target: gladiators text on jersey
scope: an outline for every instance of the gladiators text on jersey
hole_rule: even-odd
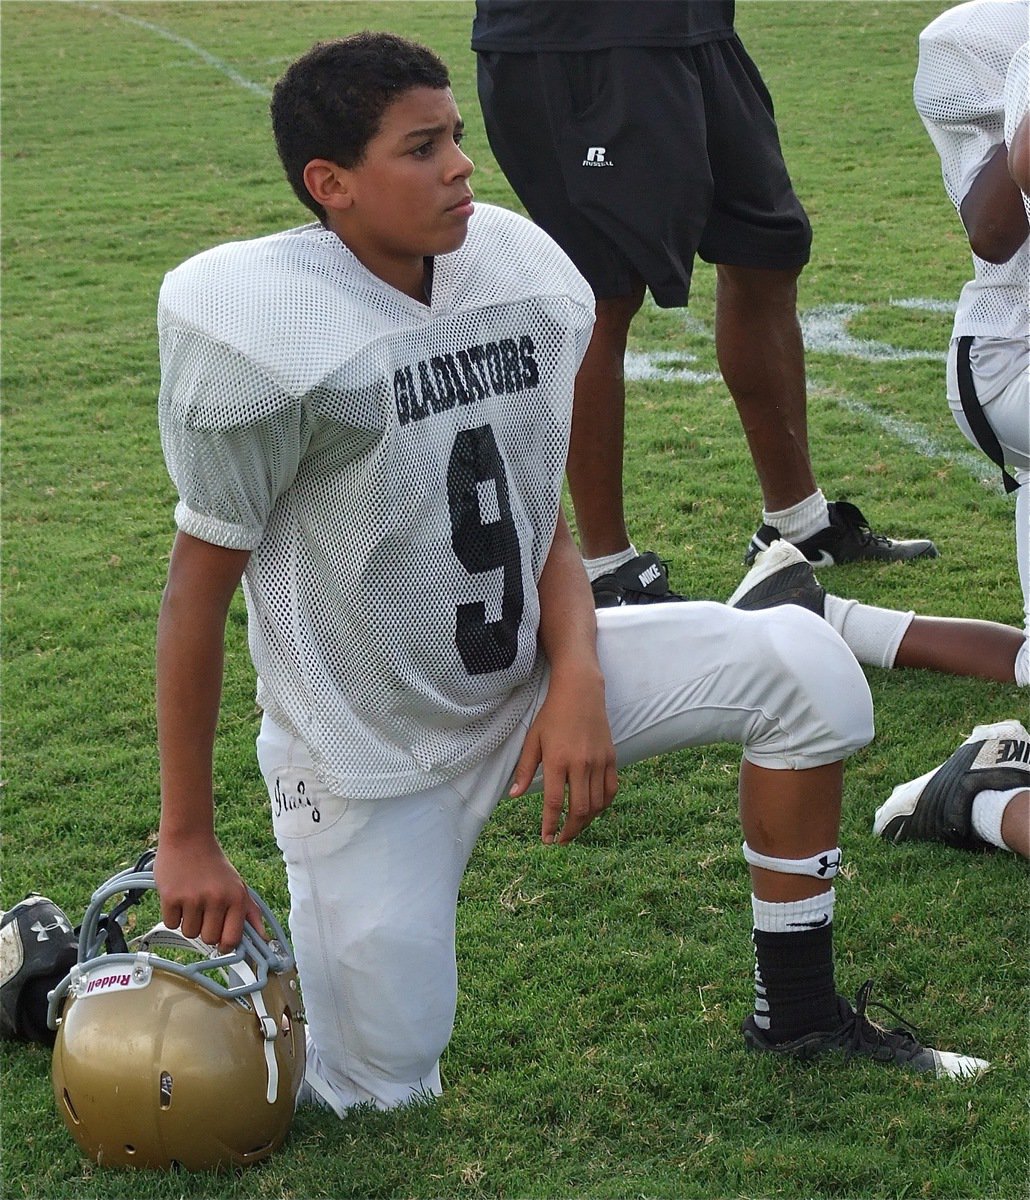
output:
[[[492,395],[512,394],[538,385],[539,373],[533,340],[526,334],[517,339],[507,338],[432,357],[395,370],[393,385],[398,418],[401,425],[424,418],[430,414],[450,410],[457,404],[465,405]]]

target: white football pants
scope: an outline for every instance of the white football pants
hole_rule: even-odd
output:
[[[1030,634],[1030,372],[1030,343],[1025,339],[998,339],[976,338],[970,347],[970,363],[975,389],[983,411],[1001,446],[1006,464],[1020,486],[1015,493],[1015,509],[1017,565],[1024,603],[1024,626]],[[980,449],[962,410],[958,387],[956,363],[957,341],[953,340],[950,345],[947,366],[947,392],[949,405],[956,423],[970,442]]]
[[[530,722],[543,699],[542,693],[525,722],[493,756],[458,778],[424,793],[368,801],[331,795],[317,778],[304,745],[265,716],[258,740],[258,760],[269,790],[275,836],[286,863],[291,900],[290,927],[301,979],[312,1066],[339,1102],[337,1110],[365,1101],[385,1109],[440,1090],[439,1059],[451,1036],[456,1004],[455,920],[459,883],[477,837],[507,789]],[[736,741],[753,764],[772,769],[808,769],[842,759],[872,740],[872,701],[861,667],[827,622],[794,605],[751,614],[704,601],[600,610],[598,641],[610,723],[620,765],[691,745]],[[539,812],[526,815],[526,838],[538,836]]]

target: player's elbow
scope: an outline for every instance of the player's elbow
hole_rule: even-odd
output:
[[[1011,259],[1027,239],[1028,227],[1021,194],[1012,184],[1006,168],[1006,184],[1005,203],[982,204],[972,192],[961,205],[960,214],[971,250],[979,259],[992,264],[1003,264]]]
[[[1007,263],[1016,253],[1027,239],[1027,229],[1017,230],[988,223],[979,227],[974,231],[967,230],[970,246],[974,254],[983,261],[997,265]]]
[[[1010,176],[1006,144],[1001,143],[975,177],[961,202],[959,212],[973,253],[982,260],[994,264],[1001,264],[1010,260],[1028,238],[1027,217],[1021,192]]]

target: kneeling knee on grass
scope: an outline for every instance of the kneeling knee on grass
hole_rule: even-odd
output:
[[[749,665],[758,702],[751,736],[745,744],[745,757],[758,766],[785,769],[808,769],[844,759],[869,743],[874,735],[872,698],[862,668],[841,638],[823,620],[794,605],[756,613],[742,613],[741,637],[746,641]]]

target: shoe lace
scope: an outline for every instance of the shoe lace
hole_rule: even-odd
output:
[[[881,1044],[890,1041],[892,1050],[903,1052],[909,1057],[914,1057],[923,1050],[918,1029],[910,1022],[889,1006],[878,1001],[871,1001],[870,997],[874,984],[874,979],[867,979],[859,989],[853,1007],[852,1015],[847,1019],[841,1032],[841,1044],[846,1060],[859,1051],[864,1040],[868,1040],[870,1032],[874,1035],[875,1040]],[[888,1029],[871,1020],[867,1014],[870,1007],[887,1013],[901,1024],[899,1028]]]
[[[836,501],[837,513],[843,524],[849,527],[854,533],[860,545],[874,544],[886,547],[891,545],[891,538],[887,535],[876,533],[872,530],[863,514],[858,507],[846,501]]]

